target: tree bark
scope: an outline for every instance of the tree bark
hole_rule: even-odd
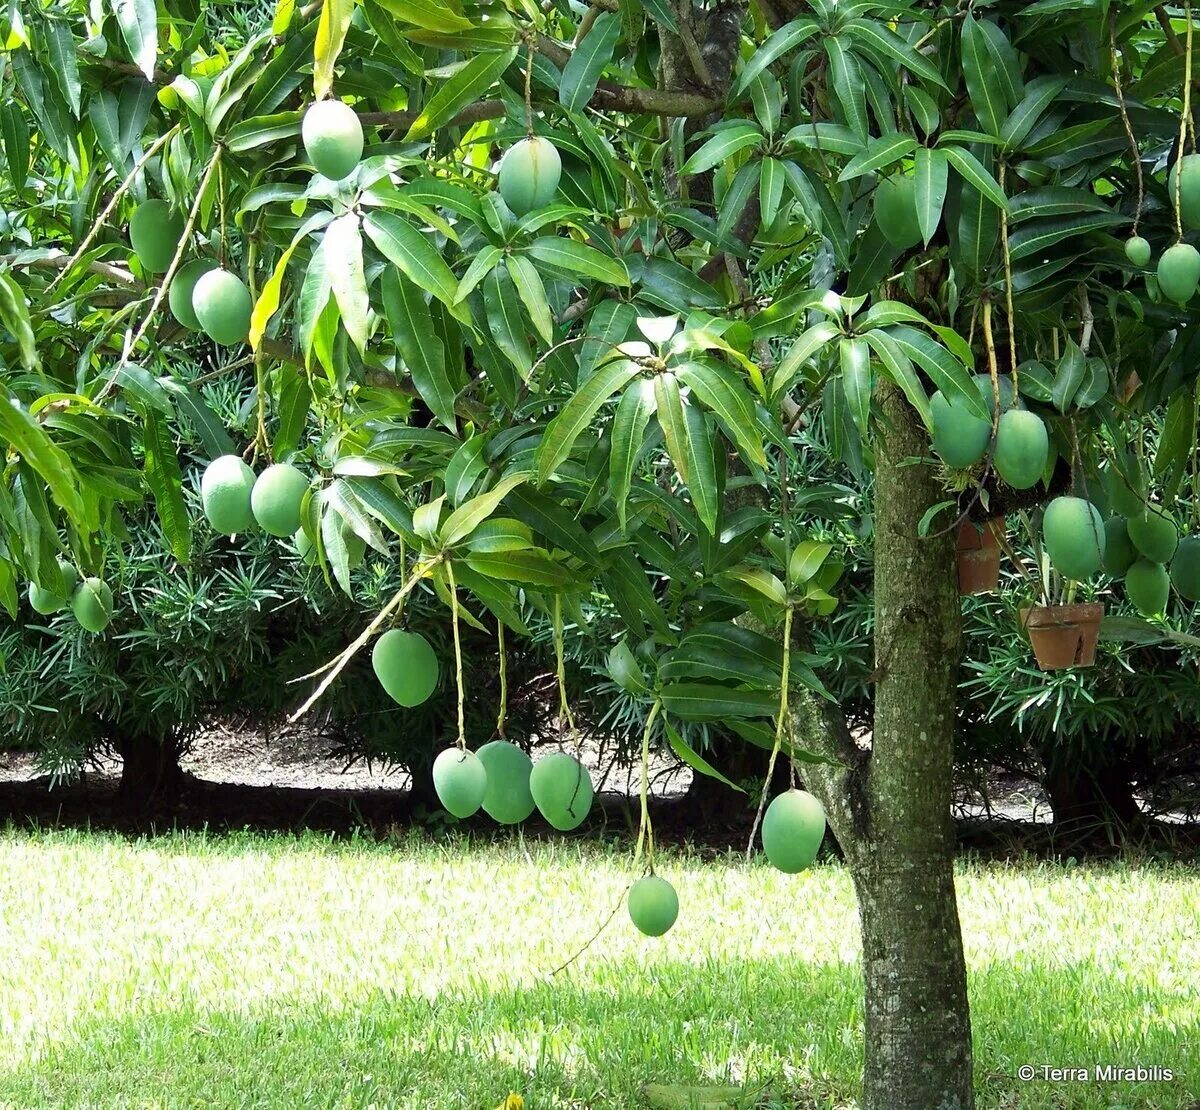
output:
[[[183,780],[183,774],[179,761],[180,751],[178,743],[172,738],[160,740],[146,735],[134,735],[120,738],[115,745],[122,759],[121,777],[118,793],[118,802],[126,816],[139,821],[153,815],[167,815],[173,811],[178,801]]]
[[[1143,824],[1143,815],[1134,796],[1129,770],[1123,761],[1092,767],[1077,757],[1051,755],[1047,757],[1042,784],[1050,803],[1056,832],[1071,838],[1119,843],[1130,830]]]
[[[908,461],[928,453],[928,440],[899,391],[885,384],[879,391],[882,413],[876,445],[875,526],[875,697],[873,737],[869,756],[855,747],[842,725],[828,721],[806,696],[796,713],[801,743],[810,743],[816,731],[843,761],[841,768],[805,767],[806,779],[823,804],[850,866],[858,898],[863,944],[866,1044],[863,1105],[868,1110],[922,1110],[973,1107],[972,1054],[965,965],[954,885],[954,833],[951,815],[952,763],[960,619],[953,537],[919,538],[918,527],[925,510],[945,497],[931,467]]]

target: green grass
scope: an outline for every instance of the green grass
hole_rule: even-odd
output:
[[[387,845],[306,838],[170,838],[130,842],[110,835],[0,833],[0,1105],[30,1106],[495,1107],[510,1090],[524,1093],[527,1107],[635,1107],[645,1084],[744,1084],[767,1104],[839,1106],[853,1103],[862,1056],[856,915],[848,875],[833,863],[794,878],[737,862],[672,855],[659,866],[681,893],[681,921],[661,942],[638,937],[621,911],[590,949],[561,975],[548,973],[582,947],[609,915],[628,879],[628,858],[574,843],[500,844],[406,840]],[[984,1106],[1181,1106],[1200,1096],[1199,883],[1185,866],[1058,867],[1032,863],[1027,866],[966,865],[959,876],[970,968],[980,1097]],[[1106,1063],[1172,1066],[1180,1075],[1170,1085],[1022,1084],[1014,1076],[1021,1063],[1084,1066]]]

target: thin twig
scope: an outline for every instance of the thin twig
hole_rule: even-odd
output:
[[[130,172],[118,187],[80,245],[70,257],[60,272],[43,291],[48,295],[79,260],[90,246],[137,176],[149,161],[179,130],[178,123],[162,135],[149,147],[135,164]]]
[[[142,323],[127,346],[123,355],[94,400],[98,404],[114,388],[121,369],[130,361],[130,357],[148,331],[169,290],[170,285],[186,251],[195,226],[202,200],[212,175],[219,167],[224,147],[218,144],[211,160],[202,178],[180,239],[167,271],[164,275],[149,309]]]
[[[1139,148],[1128,113],[1120,77],[1120,65],[1115,35],[1116,9],[1111,12],[1109,28],[1110,51],[1114,85],[1117,98],[1119,111],[1130,146],[1132,161],[1136,175],[1138,196],[1132,230],[1132,235],[1137,237],[1144,199],[1144,180]]]
[[[433,568],[441,562],[444,556],[438,555],[415,566],[409,579],[349,646],[325,667],[326,675],[312,695],[287,719],[290,724],[296,723],[324,693],[353,657],[387,619],[403,602],[420,581],[424,579]],[[319,670],[305,677],[313,677],[320,672]]]

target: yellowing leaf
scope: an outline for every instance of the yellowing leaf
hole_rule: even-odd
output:
[[[252,350],[257,351],[264,335],[267,324],[278,309],[281,295],[282,281],[291,258],[301,239],[297,238],[281,255],[272,274],[265,284],[253,309],[248,340]]]
[[[313,95],[315,100],[321,100],[330,92],[336,63],[341,51],[353,12],[353,0],[324,0],[314,43]]]

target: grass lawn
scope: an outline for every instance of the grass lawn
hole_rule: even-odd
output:
[[[833,863],[793,879],[759,866],[673,855],[659,867],[679,888],[682,915],[674,931],[658,942],[637,936],[622,909],[589,950],[560,975],[548,974],[585,944],[609,915],[628,880],[628,858],[574,842],[473,844],[410,839],[387,845],[306,838],[168,838],[131,842],[111,835],[0,833],[0,1105],[29,1106],[495,1107],[510,1090],[524,1094],[527,1108],[644,1106],[643,1084],[739,1084],[752,1092],[741,1105],[853,1105],[862,1057],[855,905],[848,875]],[[1056,867],[965,865],[959,879],[972,988],[978,1087],[985,1107],[1181,1107],[1200,1097],[1200,882],[1185,866]],[[1174,1082],[1130,1084],[1019,1082],[1016,1068],[1025,1063],[1081,1067],[1103,1063],[1174,1067]]]

